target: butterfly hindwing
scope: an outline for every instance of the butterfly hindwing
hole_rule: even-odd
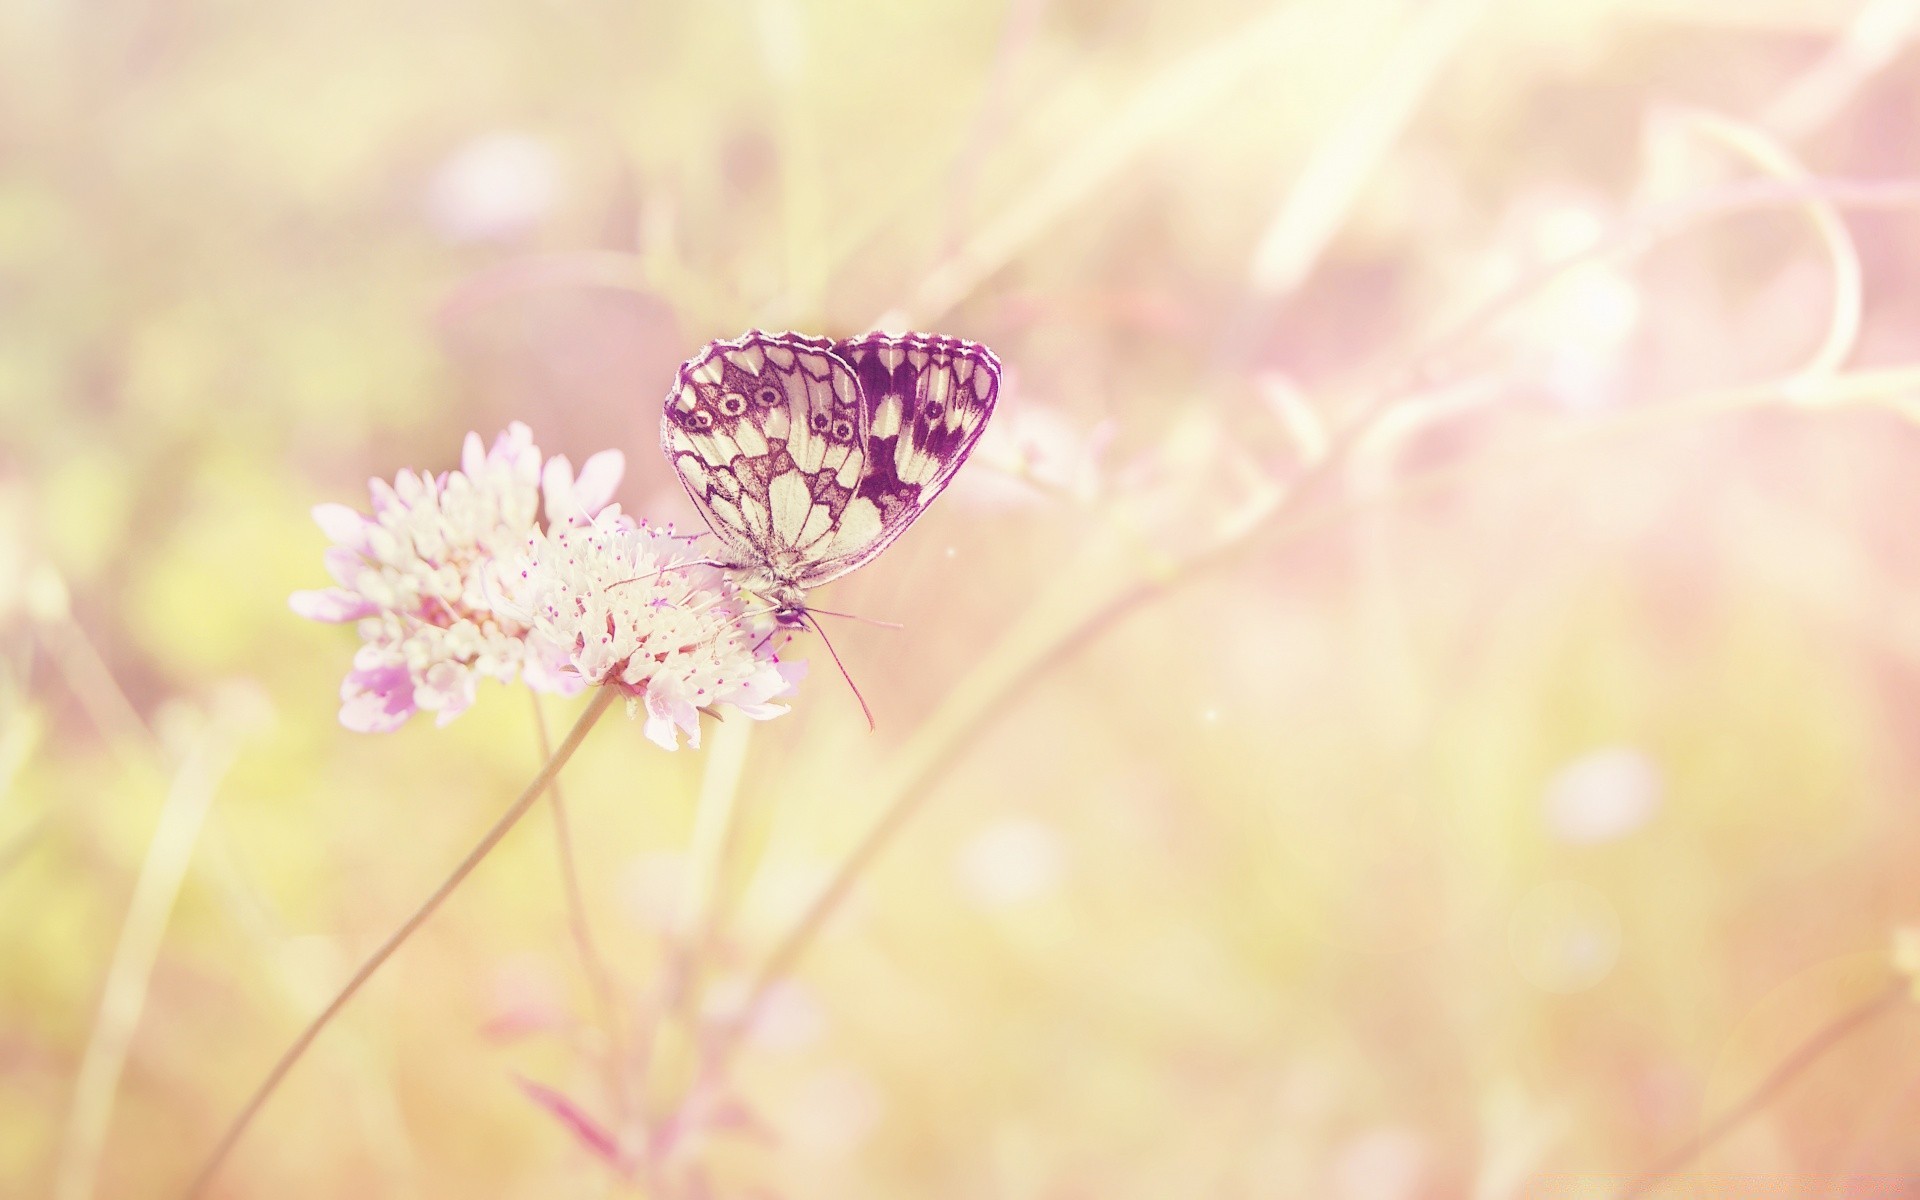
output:
[[[856,377],[863,411],[867,465],[856,495],[823,555],[809,564],[798,582],[811,587],[859,567],[883,550],[919,516],[946,485],[976,444],[997,400],[1001,364],[983,345],[937,335],[876,333],[834,344]]]
[[[841,521],[865,472],[865,417],[854,376],[828,340],[797,335],[751,332],[734,341],[716,342],[681,367],[662,418],[662,447],[695,504],[740,564],[787,572],[818,556]]]

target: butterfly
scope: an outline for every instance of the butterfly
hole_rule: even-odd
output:
[[[662,450],[725,552],[717,564],[731,569],[742,587],[771,601],[778,625],[797,628],[808,621],[806,591],[864,566],[901,535],[944,489],[978,442],[997,400],[1002,367],[992,352],[980,344],[940,335],[875,333],[843,340],[752,330],[732,341],[715,341],[681,366],[665,403],[661,427]]]

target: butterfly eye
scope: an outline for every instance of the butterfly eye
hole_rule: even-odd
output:
[[[833,422],[831,437],[836,441],[845,443],[851,441],[854,432],[854,428],[851,422],[844,419]]]
[[[689,421],[695,428],[703,430],[711,428],[714,423],[714,419],[711,413],[704,409],[697,409],[688,417]]]
[[[760,405],[770,407],[780,402],[782,394],[779,389],[771,385],[764,385],[755,392],[754,398]]]
[[[744,396],[736,392],[727,392],[721,396],[718,402],[718,407],[722,414],[729,417],[738,417],[746,410],[747,402]]]
[[[831,428],[832,420],[827,413],[816,411],[811,414],[809,423],[811,428],[815,433],[824,434]]]

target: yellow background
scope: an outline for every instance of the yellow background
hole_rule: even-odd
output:
[[[267,1065],[358,960],[422,898],[539,765],[527,695],[495,684],[451,727],[354,736],[334,720],[354,634],[294,618],[287,593],[325,584],[312,504],[365,504],[366,477],[456,466],[460,436],[525,419],[548,454],[623,449],[629,512],[691,516],[655,449],[658,405],[680,359],[752,325],[845,335],[885,322],[986,341],[1009,368],[991,437],[930,516],[821,604],[906,627],[829,626],[879,721],[871,735],[822,650],[790,716],[668,756],[615,713],[565,773],[588,910],[630,1021],[660,1010],[702,788],[738,818],[717,893],[706,1002],[723,1012],[875,818],[910,813],[809,950],[725,1083],[763,1132],[691,1145],[653,1180],[610,1173],[519,1087],[537,1080],[606,1118],[601,1035],[565,917],[550,818],[537,810],[294,1070],[213,1189],[230,1197],[700,1196],[865,1197],[1308,1197],[1359,1200],[1609,1195],[1885,981],[1893,932],[1920,911],[1920,540],[1920,324],[1918,5],[1899,0],[1139,0],[283,3],[38,0],[0,5],[0,1196],[175,1196]],[[1902,1010],[1846,1042],[1695,1166],[1736,1195],[1812,1195],[1841,1177],[1920,1175],[1920,1026]],[[641,1076],[655,1117],[676,1112],[686,1061],[684,1011]]]

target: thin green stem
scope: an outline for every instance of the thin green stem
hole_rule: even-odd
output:
[[[547,789],[591,729],[618,696],[612,688],[599,688],[560,746],[515,801],[427,899],[372,954],[284,1052],[226,1130],[184,1192],[188,1200],[203,1194],[236,1144],[292,1067],[296,1064],[314,1040],[370,978],[438,908],[519,821]]]
[[[557,775],[547,789],[554,826],[558,865],[566,901],[569,928],[607,1041],[608,1084],[618,1120],[623,1127],[632,1110],[627,1071],[625,1029],[612,980],[592,932],[571,835],[567,806]],[[530,691],[538,748],[543,761],[554,757],[540,695]]]

